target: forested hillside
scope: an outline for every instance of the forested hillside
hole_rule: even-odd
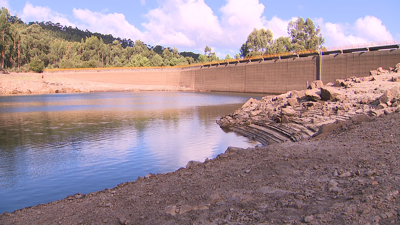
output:
[[[0,23],[0,62],[2,70],[15,71],[26,71],[31,70],[40,72],[45,68],[84,68],[107,67],[152,67],[186,65],[194,63],[198,60],[200,54],[189,52],[179,53],[177,48],[164,47],[159,45],[155,46],[148,45],[139,40],[122,39],[108,34],[93,33],[87,30],[83,31],[77,28],[63,26],[59,23],[45,22],[31,22],[27,24],[16,16],[11,16],[6,8],[1,8]],[[218,58],[206,56],[201,60],[215,60]]]
[[[191,52],[180,52],[174,47],[153,46],[146,44],[140,40],[123,39],[107,34],[93,33],[89,31],[65,26],[58,23],[46,22],[32,22],[26,23],[16,16],[11,16],[8,10],[2,7],[0,17],[0,58],[1,70],[14,71],[33,71],[40,72],[44,69],[115,67],[160,67],[179,66],[216,61],[219,59],[210,47],[206,46],[203,54],[198,54]],[[274,53],[293,52],[308,49],[315,50],[324,43],[319,27],[316,27],[311,19],[304,20],[300,17],[295,21],[291,21],[288,25],[288,31],[289,37],[281,37],[274,40],[272,30],[259,29],[255,28],[249,35],[246,42],[240,47],[240,55],[236,53],[235,58],[256,56]],[[224,59],[233,59],[229,54]]]

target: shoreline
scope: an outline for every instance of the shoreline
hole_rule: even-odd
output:
[[[217,123],[222,127],[240,131],[244,134],[264,141],[267,146],[244,149],[231,147],[215,158],[201,162],[190,161],[186,167],[166,174],[149,174],[136,180],[120,184],[113,188],[86,194],[78,193],[60,200],[23,209],[0,215],[0,224],[93,224],[263,224],[342,224],[348,222],[356,224],[400,224],[400,138],[400,83],[395,81],[400,74],[390,72],[386,74],[340,80],[335,84],[313,83],[313,90],[294,91],[257,100],[251,99],[233,114],[222,117]],[[322,96],[327,90],[329,94]]]
[[[188,88],[169,85],[142,85],[124,84],[101,82],[88,81],[63,77],[63,74],[49,74],[27,73],[11,73],[9,74],[4,74],[0,75],[0,96],[6,96],[38,94],[70,93],[79,93],[102,92],[128,92],[151,91],[195,91],[195,90]]]

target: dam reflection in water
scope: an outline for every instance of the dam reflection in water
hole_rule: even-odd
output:
[[[215,122],[222,115],[232,113],[251,97],[261,98],[261,95],[217,93],[148,92],[139,93],[98,93],[0,97],[0,213],[57,200],[76,193],[85,193],[114,187],[121,182],[134,181],[139,176],[143,176],[149,173],[161,173],[173,171],[184,166],[191,160],[203,161],[207,158],[212,158],[225,151],[228,146],[249,147],[258,144],[236,134],[223,132]]]

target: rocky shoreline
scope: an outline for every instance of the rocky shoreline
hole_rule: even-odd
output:
[[[232,114],[223,117],[216,122],[223,128],[227,128],[245,136],[251,137],[265,145],[290,141],[294,142],[309,139],[314,136],[329,132],[345,123],[349,121],[366,121],[373,117],[400,111],[400,72],[400,63],[390,71],[379,68],[375,71],[371,71],[372,75],[365,77],[354,77],[346,79],[338,79],[334,84],[330,83],[323,85],[322,81],[316,81],[312,82],[309,89],[300,91],[293,90],[281,95],[264,97],[259,101],[255,99],[251,99]]]

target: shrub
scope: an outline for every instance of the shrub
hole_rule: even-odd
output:
[[[43,62],[42,62],[38,60],[35,59],[31,60],[31,61],[29,65],[29,70],[34,71],[32,72],[42,73],[44,68],[45,67]]]

